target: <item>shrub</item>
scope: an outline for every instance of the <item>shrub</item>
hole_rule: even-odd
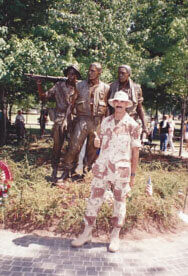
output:
[[[51,169],[49,161],[47,158],[40,167],[36,165],[36,160],[42,154],[38,150],[34,152],[20,148],[20,157],[14,153],[19,149],[4,147],[1,153],[2,158],[7,158],[7,161],[11,168],[14,178],[14,183],[11,187],[8,200],[0,215],[0,221],[4,223],[5,227],[21,230],[31,231],[35,229],[44,229],[68,235],[78,234],[83,227],[83,220],[86,204],[85,200],[89,197],[92,174],[88,173],[85,179],[79,183],[67,181],[62,190],[56,187],[51,187],[51,183],[47,181],[47,177]],[[181,168],[176,170],[169,170],[167,165],[163,166],[158,162],[145,163],[140,163],[137,172],[135,185],[132,190],[130,197],[126,198],[127,204],[127,214],[125,223],[122,230],[122,234],[136,227],[149,231],[151,226],[160,230],[169,229],[176,226],[178,221],[177,215],[177,211],[183,207],[184,198],[179,196],[179,190],[186,191],[187,171]],[[96,233],[101,232],[109,233],[111,226],[110,219],[112,215],[112,203],[106,201],[102,206],[97,219],[96,226]],[[147,180],[150,175],[153,186],[153,197],[147,196],[145,191]],[[45,149],[49,152],[48,148]]]

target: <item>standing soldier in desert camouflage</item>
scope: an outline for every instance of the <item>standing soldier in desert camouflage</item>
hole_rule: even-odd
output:
[[[98,158],[94,164],[92,170],[94,177],[91,184],[91,195],[87,202],[86,212],[84,217],[85,225],[84,231],[76,240],[72,241],[72,246],[78,247],[90,241],[92,237],[92,230],[95,224],[98,211],[104,200],[104,195],[109,186],[112,188],[114,199],[114,207],[112,221],[113,229],[111,236],[109,250],[112,252],[116,252],[119,248],[119,234],[125,220],[126,210],[126,195],[134,184],[136,170],[139,154],[139,147],[141,146],[140,137],[140,128],[134,119],[130,117],[126,110],[132,106],[132,101],[130,101],[127,94],[122,91],[117,91],[113,99],[108,100],[110,105],[114,108],[115,112],[113,115],[109,116],[102,121],[100,133],[99,137],[96,137],[94,142],[96,147],[102,147]]]

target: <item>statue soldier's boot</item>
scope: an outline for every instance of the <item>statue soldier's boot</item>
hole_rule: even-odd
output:
[[[52,173],[51,177],[52,181],[52,182],[56,182],[57,178],[57,167],[54,167]]]
[[[114,228],[111,234],[109,249],[110,252],[115,252],[119,250],[119,246],[120,242],[119,237],[119,233],[121,228]]]
[[[86,243],[90,242],[92,239],[92,232],[93,226],[85,226],[84,232],[80,235],[79,234],[78,238],[72,241],[71,244],[74,247],[79,247],[85,244]]]
[[[57,186],[59,184],[63,184],[64,180],[67,180],[65,179],[69,178],[69,170],[65,170],[65,172],[64,170],[61,176],[56,182]]]

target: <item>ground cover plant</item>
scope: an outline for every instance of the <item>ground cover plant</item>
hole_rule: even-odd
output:
[[[64,188],[60,189],[56,187],[52,187],[49,178],[51,171],[50,159],[51,153],[51,140],[40,140],[33,143],[26,143],[22,145],[14,146],[5,146],[0,149],[0,159],[6,161],[12,171],[14,181],[9,192],[9,196],[6,201],[4,206],[0,206],[0,222],[3,227],[19,230],[31,231],[37,229],[43,229],[68,236],[77,234],[83,229],[83,217],[87,199],[90,193],[90,184],[92,177],[92,173],[88,173],[83,181],[77,182],[66,181]],[[177,210],[182,210],[184,202],[188,174],[186,166],[186,162],[182,163],[180,159],[157,155],[149,155],[146,153],[140,157],[140,163],[137,172],[135,185],[131,193],[127,199],[127,217],[121,233],[130,232],[133,228],[137,228],[148,231],[154,227],[160,231],[177,227],[179,220],[177,214]],[[109,199],[104,202],[100,211],[95,228],[96,235],[100,233],[109,233],[111,229],[111,220],[113,200]],[[146,183],[151,176],[153,187],[153,196],[146,195]]]

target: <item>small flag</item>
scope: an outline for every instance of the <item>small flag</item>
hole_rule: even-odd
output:
[[[152,196],[153,192],[152,184],[151,179],[151,178],[149,175],[148,181],[146,185],[146,191],[147,195]]]

